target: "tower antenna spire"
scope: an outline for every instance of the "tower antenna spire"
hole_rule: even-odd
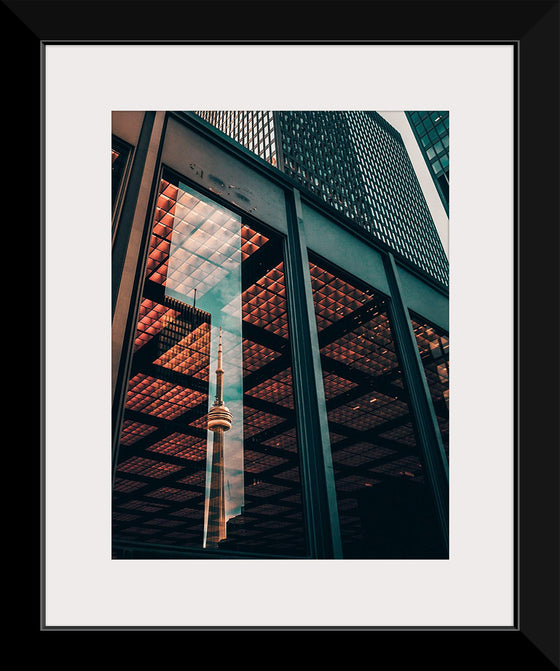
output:
[[[219,333],[218,352],[216,374],[216,397],[214,405],[223,405],[223,377],[224,371],[222,367],[222,359],[223,355],[222,342],[222,327],[220,327]]]

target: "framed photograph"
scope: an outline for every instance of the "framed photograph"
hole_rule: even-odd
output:
[[[437,631],[461,644],[474,664],[482,639],[501,659],[527,652],[536,668],[558,668],[558,481],[557,380],[558,170],[558,134],[558,2],[546,2],[439,2],[260,3],[258,30],[246,18],[258,10],[254,3],[208,2],[123,2],[12,2],[3,2],[3,16],[17,38],[13,49],[20,66],[7,72],[9,89],[40,113],[41,167],[38,182],[41,243],[41,632],[75,630],[301,631],[366,632],[370,643],[393,649],[396,635],[415,639],[407,661],[428,650]],[[411,504],[381,535],[372,510],[396,511],[395,499],[378,504],[383,482],[415,480],[425,483],[433,511],[403,530],[422,506]],[[411,218],[412,181],[420,194],[430,193],[430,228]],[[14,157],[22,163],[32,132],[24,125]],[[393,355],[396,373],[364,367]],[[387,195],[415,158],[414,179]],[[177,407],[189,417],[189,430],[174,423]],[[408,439],[418,448],[416,461],[403,449]],[[281,344],[287,315],[292,342]],[[318,27],[318,14],[337,30]],[[372,204],[362,220],[359,202]]]

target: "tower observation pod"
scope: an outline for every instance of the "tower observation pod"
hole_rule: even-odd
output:
[[[224,460],[224,432],[229,430],[232,425],[232,414],[225,405],[223,399],[222,337],[222,330],[220,327],[218,350],[218,357],[216,373],[216,398],[208,414],[207,429],[213,432],[213,441],[211,474],[206,544],[206,548],[216,548],[220,542],[226,538],[225,503]]]

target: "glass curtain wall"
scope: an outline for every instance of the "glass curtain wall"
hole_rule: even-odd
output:
[[[431,169],[433,178],[440,188],[443,199],[447,206],[449,202],[449,111],[414,111],[405,113],[417,137],[421,148]]]
[[[295,419],[282,238],[243,221],[241,217],[193,190],[175,173],[165,172],[160,184],[145,273],[113,489],[113,556],[146,557],[181,556],[180,550],[243,552],[298,557],[306,554]]]
[[[426,480],[409,405],[408,392],[404,381],[390,322],[388,299],[380,293],[310,254],[310,269],[328,419],[337,501],[344,558],[415,559],[440,557],[437,522]]]
[[[284,270],[284,240],[278,234],[239,215],[193,189],[177,174],[164,170],[159,188],[145,271],[113,485],[113,557],[182,557],[187,552],[289,557],[308,557],[303,513]],[[440,557],[438,527],[409,405],[408,392],[391,326],[388,297],[310,253],[311,277],[344,558],[418,559]],[[410,315],[445,448],[448,455],[448,335],[417,315]]]
[[[418,315],[411,312],[410,316],[433,405],[436,415],[445,452],[449,461],[449,335],[439,328]]]

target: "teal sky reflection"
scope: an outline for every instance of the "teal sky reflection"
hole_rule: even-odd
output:
[[[226,503],[226,520],[241,513],[244,499],[243,450],[243,371],[242,348],[241,261],[241,218],[219,206],[180,182],[182,194],[178,197],[170,246],[166,294],[211,314],[209,389],[209,406],[213,403],[216,392],[215,372],[216,368],[219,332],[222,327],[223,363],[223,400],[233,415],[232,427],[225,436],[224,448]],[[206,488],[208,498],[212,445],[212,433],[208,430]]]

